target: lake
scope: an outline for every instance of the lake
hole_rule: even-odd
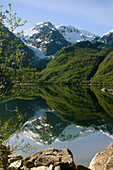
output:
[[[89,165],[89,163],[96,153],[102,151],[111,143],[113,143],[113,96],[109,91],[113,88],[108,86],[107,90],[100,90],[104,87],[96,86],[50,86],[26,86],[18,87],[11,95],[6,97],[0,104],[0,116],[1,124],[0,133],[3,138],[5,143],[11,144],[14,149],[15,145],[15,151],[21,153],[25,156],[33,153],[35,151],[30,149],[25,150],[24,146],[28,144],[31,146],[36,146],[36,151],[46,148],[56,148],[60,149],[64,148],[68,148],[72,151],[74,158],[75,163],[80,164]]]

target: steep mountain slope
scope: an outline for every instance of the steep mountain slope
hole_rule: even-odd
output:
[[[25,56],[24,60],[23,58],[23,63],[24,67],[29,67],[27,66],[36,67],[37,63],[39,59],[39,56],[35,54],[34,50],[30,48],[25,44],[24,43],[19,37],[16,43],[18,44],[18,49],[19,48],[21,52],[24,52]],[[11,50],[15,49],[15,45],[16,45],[14,42],[12,46],[11,41],[15,42],[15,39],[17,39],[16,36],[5,27],[4,27],[2,28],[6,35],[7,33],[8,35],[8,39],[6,41],[7,41],[7,45],[5,45],[6,42],[4,40],[3,44],[4,44],[4,51],[8,50],[7,49],[8,44],[10,47],[11,45]],[[0,35],[0,38],[4,38],[5,37],[1,37]],[[22,46],[23,47],[19,47],[21,44]]]
[[[58,51],[62,49],[62,48],[75,43],[82,40],[90,40],[90,41],[94,39],[95,37],[95,35],[87,31],[82,30],[75,28],[71,26],[56,26],[49,22],[42,22],[37,24],[33,27],[25,31],[22,38],[24,39],[24,41],[28,40],[31,44],[32,45],[42,50],[44,54],[48,56],[51,55],[55,55]]]
[[[23,39],[26,40],[30,40],[28,41],[32,43],[30,44],[42,50],[43,52],[46,56],[53,55],[64,47],[69,45],[71,44],[67,41],[65,39],[60,32],[56,29],[54,25],[53,25],[49,22],[45,22],[43,23],[39,23],[35,25],[35,26],[30,29],[25,31],[23,35]]]
[[[91,81],[92,83],[107,84],[113,84],[113,51],[109,53],[99,66],[97,71],[95,75],[94,76]]]
[[[92,43],[88,41],[83,41],[79,43],[77,43],[75,44],[65,48],[60,51],[47,66],[40,74],[41,78],[41,81],[47,83],[61,83],[59,84],[66,83],[77,83],[89,83],[91,79],[91,77],[93,77],[96,72],[99,65],[109,53],[112,49],[111,47],[106,46],[101,43],[95,42],[97,43]]]
[[[107,33],[102,35],[98,40],[98,41],[103,42],[108,45],[112,47],[113,47],[113,30],[112,30]]]

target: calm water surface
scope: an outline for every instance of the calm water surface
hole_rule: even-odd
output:
[[[4,140],[5,141],[9,140],[8,144],[18,145],[16,152],[19,152],[25,154],[21,149],[25,144],[29,142],[31,146],[36,146],[37,150],[48,148],[56,148],[60,149],[64,148],[68,148],[72,151],[74,158],[75,163],[81,164],[88,165],[91,160],[97,152],[102,151],[111,143],[113,143],[113,96],[110,92],[111,87],[108,87],[108,91],[102,92],[100,87],[72,86],[71,87],[65,86],[50,86],[42,87],[34,86],[32,87],[24,87],[18,90],[16,95],[7,99],[7,102],[3,101],[0,105],[0,111],[1,127],[0,133]],[[3,132],[2,128],[7,123],[7,127]],[[25,153],[30,155],[33,151],[29,151]],[[17,139],[17,133],[19,134]],[[23,140],[23,143],[20,142]]]

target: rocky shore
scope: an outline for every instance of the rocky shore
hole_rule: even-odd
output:
[[[5,170],[9,169],[18,170],[113,170],[113,144],[110,144],[105,150],[105,151],[98,153],[96,155],[92,160],[89,166],[89,168],[82,165],[76,165],[73,160],[73,156],[70,150],[68,149],[57,149],[53,148],[45,149],[41,150],[34,154],[24,159],[23,158],[21,155],[17,154],[11,153],[9,146],[0,145],[0,170]]]

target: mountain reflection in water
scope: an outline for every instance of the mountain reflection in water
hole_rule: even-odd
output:
[[[69,141],[67,142],[73,141],[82,137],[82,138],[96,132],[100,131],[107,135],[113,139],[113,95],[110,95],[109,91],[103,92],[101,91],[100,87],[94,87],[90,88],[86,86],[82,87],[83,86],[49,86],[43,87],[35,86],[31,86],[26,88],[22,87],[18,89],[18,99],[8,100],[7,102],[3,102],[0,106],[0,113],[1,127],[0,134],[4,137],[10,139],[10,136],[18,129],[20,129],[19,134],[24,136],[34,141],[39,145],[50,145],[55,142],[64,142]],[[16,118],[13,121],[13,125],[17,124],[15,127],[12,131],[6,131],[4,136],[2,128],[8,120],[17,116],[17,112],[15,108],[19,108],[18,109],[21,114],[22,118],[19,122]],[[18,124],[21,123],[21,128]]]

